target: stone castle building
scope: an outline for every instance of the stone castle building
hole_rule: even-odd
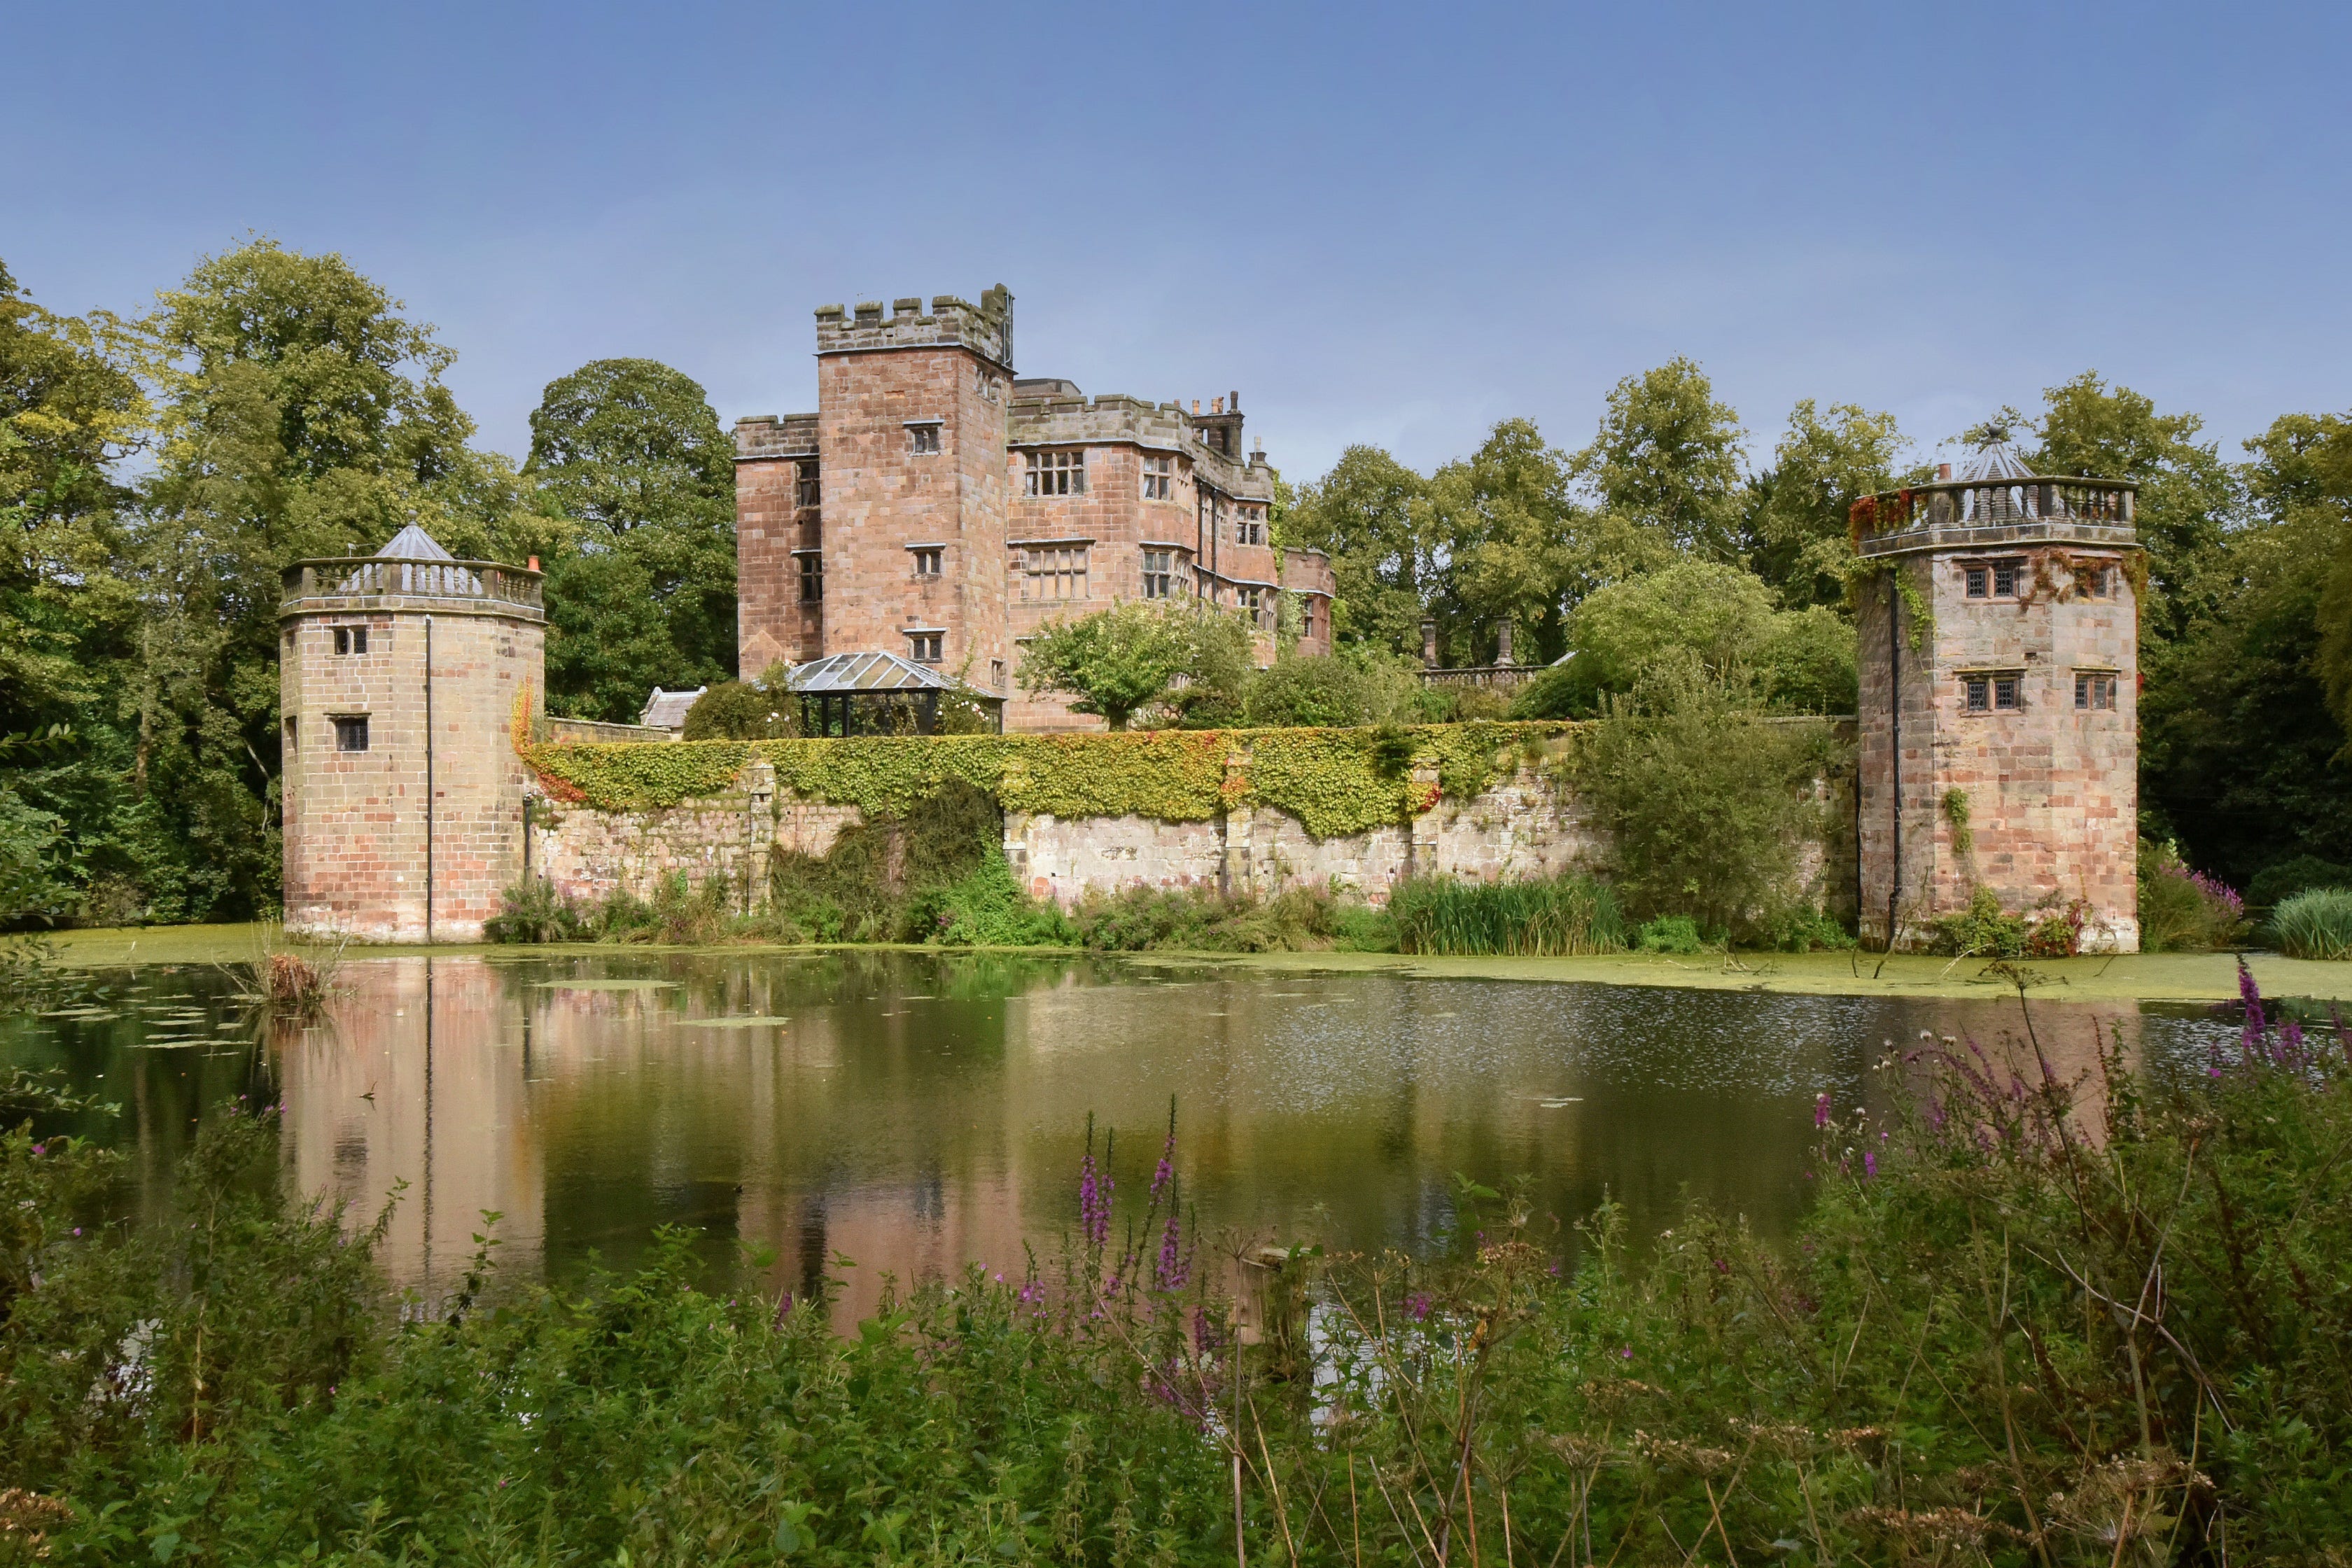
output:
[[[289,931],[387,942],[474,941],[522,871],[522,810],[528,775],[509,740],[518,698],[541,690],[545,628],[539,571],[483,562],[458,562],[412,522],[373,556],[300,561],[284,572],[280,616],[284,921]]]
[[[1272,658],[1279,626],[1309,654],[1329,651],[1332,570],[1319,552],[1275,549],[1268,531],[1275,478],[1261,448],[1244,456],[1238,395],[1213,399],[1209,412],[1111,394],[1089,397],[1064,379],[1015,377],[1012,296],[999,286],[975,305],[950,295],[816,310],[817,412],[743,418],[736,424],[740,671],[751,679],[775,664],[867,650],[896,654],[1005,702],[1008,729],[1099,728],[1056,700],[1024,700],[1015,682],[1021,644],[1043,623],[1138,598],[1190,599],[1254,619],[1262,658]]]
[[[1877,496],[1858,509],[1857,552],[1880,572],[1864,582],[1859,605],[1860,716],[1858,798],[1860,934],[1866,944],[1914,949],[1930,944],[1937,918],[1966,910],[1981,887],[2007,910],[2078,921],[2083,951],[2137,951],[2137,748],[2138,546],[2134,524],[2135,486],[2118,481],[2033,475],[2005,443],[1982,449],[1955,481],[1948,465],[1937,482]]]

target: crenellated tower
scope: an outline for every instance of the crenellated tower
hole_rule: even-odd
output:
[[[2139,547],[2134,524],[2135,487],[2126,481],[2033,474],[2004,438],[1989,440],[1954,479],[1948,465],[1935,482],[1870,497],[1855,508],[1856,550],[1867,567],[1860,599],[1860,931],[1866,943],[1913,950],[1932,944],[1937,919],[1966,909],[1982,888],[2008,912],[2077,921],[2083,951],[2137,952],[2137,727]]]

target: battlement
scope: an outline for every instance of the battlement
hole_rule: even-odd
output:
[[[1202,438],[1201,428],[1218,416],[1194,416],[1175,401],[1157,403],[1118,393],[1087,396],[1067,381],[1042,380],[1017,386],[1009,408],[1008,444],[1013,447],[1073,445],[1132,444],[1148,449],[1183,453],[1192,459],[1197,474],[1212,487],[1237,499],[1271,500],[1272,476],[1260,453],[1245,463],[1229,458]],[[1224,416],[1238,421],[1238,414]]]
[[[979,305],[946,294],[931,298],[928,312],[920,297],[896,298],[887,311],[880,301],[860,302],[853,310],[836,303],[815,310],[818,355],[865,353],[938,346],[963,347],[1010,373],[1013,366],[1013,296],[1001,285],[985,291]]]
[[[733,430],[737,460],[816,456],[819,447],[817,413],[783,416],[765,415],[738,418]]]

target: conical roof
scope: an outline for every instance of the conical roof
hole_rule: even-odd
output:
[[[1962,480],[1969,482],[1998,482],[2032,478],[2034,472],[2024,461],[2011,442],[2004,439],[1984,445],[1964,466],[1960,477]]]
[[[402,528],[376,554],[378,558],[425,561],[451,561],[456,558],[414,521]]]

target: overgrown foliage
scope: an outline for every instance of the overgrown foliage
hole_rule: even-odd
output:
[[[2240,940],[2247,930],[2244,900],[2235,890],[2183,863],[2173,843],[2141,839],[2137,858],[2137,892],[2142,950],[2149,952],[2204,952],[2227,948]]]

